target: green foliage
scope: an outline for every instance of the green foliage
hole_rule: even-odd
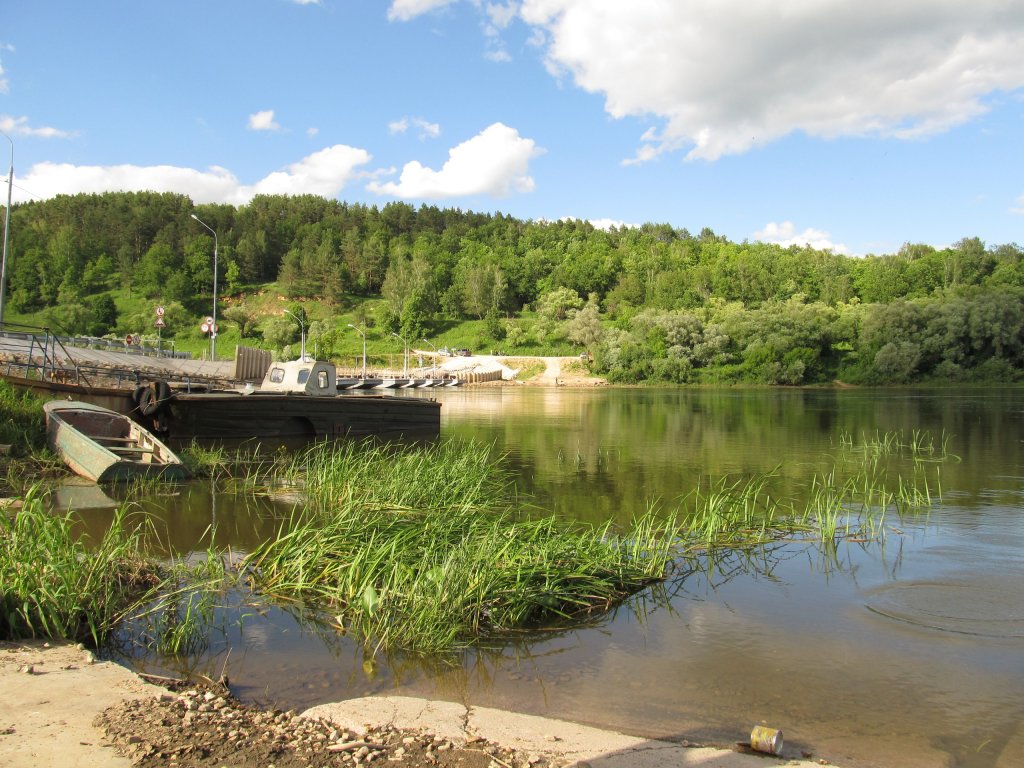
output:
[[[92,543],[74,533],[80,527],[74,513],[54,514],[48,509],[45,495],[37,486],[27,493],[22,508],[16,515],[0,515],[0,638],[10,640],[33,637],[87,641],[97,648],[125,616],[152,596],[161,583],[155,564],[143,557],[145,530],[136,529],[126,507],[120,508],[100,541]]]
[[[23,393],[16,390],[6,381],[0,380],[0,443],[11,445],[16,453],[21,454],[41,450],[46,443],[46,431],[42,400],[29,393]]]
[[[385,300],[389,309],[380,316],[381,326],[406,338],[446,335],[471,348],[500,341],[521,351],[589,349],[613,377],[628,380],[738,380],[807,384],[842,377],[867,382],[934,380],[943,372],[969,381],[981,376],[1013,377],[1021,367],[1019,328],[1024,287],[1024,252],[1016,243],[990,247],[976,238],[964,238],[943,249],[907,243],[896,253],[856,258],[811,248],[760,243],[733,243],[706,228],[697,236],[661,223],[603,231],[584,221],[520,221],[507,216],[395,203],[380,208],[311,196],[257,196],[245,206],[195,205],[186,196],[162,193],[107,193],[29,202],[12,207],[9,301],[10,311],[70,333],[151,330],[153,320],[135,303],[141,297],[186,308],[185,317],[165,331],[181,345],[205,346],[197,323],[210,312],[213,236],[189,218],[193,211],[218,234],[222,290],[231,293],[277,280],[278,295],[318,302],[334,311],[355,305],[358,324],[376,316],[369,308]],[[244,318],[222,331],[221,346],[252,331]],[[95,298],[111,292],[121,313],[115,321]],[[503,318],[515,319],[523,333],[502,340]],[[629,336],[604,338],[611,323]]]

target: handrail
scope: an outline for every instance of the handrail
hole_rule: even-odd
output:
[[[79,347],[104,348],[110,351],[124,351],[146,355],[150,353],[155,356],[176,359],[192,359],[192,353],[181,351],[169,351],[152,346],[148,346],[144,343],[136,345],[99,337],[83,336],[59,336],[54,333],[55,337],[68,346]],[[42,333],[51,333],[49,328],[16,323],[5,322],[0,325],[0,336],[29,340],[33,336]]]

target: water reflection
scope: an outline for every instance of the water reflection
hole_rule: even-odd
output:
[[[442,392],[442,431],[508,452],[520,490],[535,496],[540,506],[573,519],[627,522],[656,498],[669,505],[709,477],[776,472],[777,493],[794,494],[813,474],[833,467],[843,450],[840,437],[920,430],[951,436],[950,450],[961,457],[938,468],[944,503],[919,516],[887,519],[885,541],[844,541],[829,549],[787,540],[756,549],[701,554],[685,577],[638,596],[590,625],[539,636],[509,638],[443,659],[396,654],[369,659],[358,642],[319,626],[300,610],[284,611],[237,594],[208,656],[185,664],[214,678],[226,665],[234,690],[245,698],[291,708],[382,692],[430,696],[569,719],[650,736],[733,742],[761,720],[785,729],[787,742],[848,766],[928,766],[951,764],[992,768],[1024,750],[1024,642],[1015,628],[1024,607],[1022,481],[1024,397],[1019,390],[920,391],[824,390],[556,390],[501,388]],[[245,551],[273,533],[291,505],[249,495],[218,495],[201,482],[182,487],[171,496],[147,500],[161,515],[171,547],[182,551],[214,544]],[[170,670],[169,660],[137,658],[139,665]],[[85,512],[91,526],[103,527],[103,512]],[[958,596],[933,585],[964,585]],[[986,631],[958,632],[965,621]]]

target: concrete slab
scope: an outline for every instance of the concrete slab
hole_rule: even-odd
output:
[[[6,768],[38,768],[72,766],[76,768],[131,768],[132,761],[119,755],[105,742],[103,732],[93,724],[94,718],[107,708],[129,698],[155,697],[167,692],[145,682],[125,668],[111,662],[95,662],[91,653],[71,645],[53,645],[34,643],[0,643],[0,764]]]

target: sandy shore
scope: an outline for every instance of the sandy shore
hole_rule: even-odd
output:
[[[115,749],[96,720],[102,712],[131,700],[156,698],[152,708],[178,706],[178,696],[146,682],[126,668],[110,662],[96,662],[90,652],[72,645],[33,643],[0,643],[0,764],[8,768],[38,768],[72,766],[76,768],[126,768],[134,764]],[[468,745],[484,740],[515,751],[524,766],[540,761],[549,766],[590,766],[594,768],[677,768],[681,766],[707,766],[713,768],[762,768],[767,765],[818,765],[785,753],[781,758],[638,738],[557,720],[450,703],[399,697],[375,697],[322,705],[302,713],[302,718],[325,718],[341,729],[355,733],[382,727],[434,734],[455,744]],[[240,747],[238,765],[247,765]]]

